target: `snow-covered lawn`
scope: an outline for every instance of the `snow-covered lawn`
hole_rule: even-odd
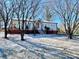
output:
[[[21,50],[19,50],[20,48],[20,47],[25,48],[22,50],[27,50],[25,51],[29,54],[28,55],[26,54],[24,55],[29,57],[26,59],[78,59],[79,57],[79,40],[78,39],[76,40],[70,40],[66,38],[68,37],[61,35],[54,35],[56,34],[52,35],[50,35],[42,34],[44,35],[38,34],[34,36],[33,34],[27,34],[29,35],[25,34],[24,39],[25,37],[25,41],[21,41],[20,39],[20,35],[15,34],[17,35],[10,35],[9,33],[8,38],[9,36],[9,40],[6,40],[8,41],[5,40],[4,42],[3,40],[3,43],[1,41],[0,44],[2,44],[4,43],[4,46],[8,47],[9,44],[10,47],[11,45],[10,49],[15,49],[19,51]],[[6,41],[6,42],[10,41],[8,42],[10,42],[7,46],[7,44],[5,44],[5,42]],[[0,37],[4,36],[3,35],[3,33],[0,33],[1,36]],[[16,49],[16,48],[17,47],[13,48],[15,46],[21,46],[19,47]],[[0,45],[1,48],[3,45]],[[21,57],[20,59],[22,59]],[[2,39],[4,40],[3,38]]]

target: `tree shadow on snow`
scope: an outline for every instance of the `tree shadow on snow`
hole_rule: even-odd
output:
[[[50,47],[51,48],[48,47],[49,45],[38,43],[31,42],[27,40],[23,41],[19,40],[14,40],[14,38],[9,40],[11,40],[11,41],[27,49],[32,53],[36,54],[36,55],[41,57],[41,59],[46,59],[45,54],[48,54],[52,56],[59,57],[63,59],[71,59],[69,58],[73,59],[73,56],[72,56],[65,54],[60,50]],[[28,48],[28,43],[30,46]],[[79,57],[74,57],[77,58]],[[23,45],[23,43],[24,43],[24,44]],[[40,49],[41,49],[41,50],[40,51]]]
[[[0,48],[0,58],[5,59],[9,59],[7,58],[11,55],[13,55],[14,51],[13,50],[9,48],[5,48],[4,50],[4,48]]]

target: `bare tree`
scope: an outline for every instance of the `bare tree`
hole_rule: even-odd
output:
[[[21,17],[21,8],[22,0],[15,0],[14,11],[14,15],[16,15],[16,17],[14,18],[18,19],[19,31],[21,29],[21,25],[20,27],[21,23],[20,21]]]
[[[31,15],[31,19],[35,20],[35,18],[39,17],[37,16],[41,14],[39,14],[41,7],[40,9],[41,3],[40,5],[41,0],[34,0],[32,6],[33,6],[32,9],[31,13],[32,11]],[[33,28],[34,36],[36,31],[37,30],[35,26],[35,22],[36,23],[34,20],[33,24]]]
[[[75,32],[79,27],[79,0],[60,0],[62,1],[58,0],[53,0],[54,4],[53,2],[54,7],[53,5],[53,10],[57,13],[58,17],[59,15],[60,17],[63,22],[64,28],[65,28],[65,32],[71,40],[73,37],[73,35]]]
[[[40,2],[40,0],[18,0],[20,1],[16,0],[15,8],[15,10],[16,8],[15,13],[19,22],[19,29],[21,30],[21,40],[24,41],[24,35],[25,25],[25,21],[30,18],[33,19],[35,18],[37,14],[37,10],[39,9],[38,6]],[[23,22],[20,23],[21,20]],[[20,26],[20,24],[21,24],[21,25]]]
[[[13,9],[14,3],[13,5],[13,0],[0,0],[0,14],[3,20],[4,24],[5,36],[6,39],[7,37],[7,35],[8,23],[10,20],[11,14]]]
[[[45,20],[50,21],[52,19],[53,15],[53,14],[50,7],[48,6],[46,6],[45,9]]]

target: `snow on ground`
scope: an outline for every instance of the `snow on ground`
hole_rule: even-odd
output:
[[[26,51],[29,55],[28,59],[78,59],[79,57],[79,41],[77,40],[68,40],[67,37],[60,35],[54,35],[56,34],[52,35],[48,35],[44,34],[45,35],[37,34],[35,36],[32,34],[27,34],[29,35],[25,34],[25,38],[24,36],[25,40],[26,41],[21,41],[20,39],[20,35],[15,34],[17,35],[9,35],[11,34],[8,35],[9,39],[10,40],[7,40],[11,42],[8,44],[11,44],[12,41],[13,44],[11,45],[15,45],[15,46],[19,45],[20,46],[26,50],[29,50],[27,51]],[[2,35],[0,37],[4,36],[3,35],[3,33],[1,33]],[[16,50],[20,49],[19,46]],[[11,46],[10,48],[13,48],[13,46],[9,45]],[[6,48],[7,46],[4,42],[4,45],[6,45]],[[27,54],[26,56],[28,56]]]

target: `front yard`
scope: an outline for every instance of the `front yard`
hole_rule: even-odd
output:
[[[2,59],[5,54],[6,57],[5,58],[9,59],[13,58],[14,59],[78,59],[79,57],[79,40],[78,39],[74,40],[71,40],[67,39],[67,37],[60,35],[47,35],[43,34],[45,35],[38,34],[34,36],[33,34],[28,34],[30,35],[25,34],[25,38],[26,40],[25,41],[21,41],[20,39],[20,35],[9,35],[11,34],[8,35],[9,39],[10,40],[7,40],[1,37],[4,35],[1,33],[0,36],[1,34],[0,38],[1,36],[0,41],[0,45],[1,43],[0,48],[3,49],[1,50],[0,49],[0,54],[2,54],[1,56],[0,56]],[[10,50],[9,51],[9,52],[6,51]],[[3,55],[2,53],[5,52],[4,53]],[[2,51],[4,52],[1,52],[1,51],[4,50]],[[11,51],[11,56],[10,54]]]

